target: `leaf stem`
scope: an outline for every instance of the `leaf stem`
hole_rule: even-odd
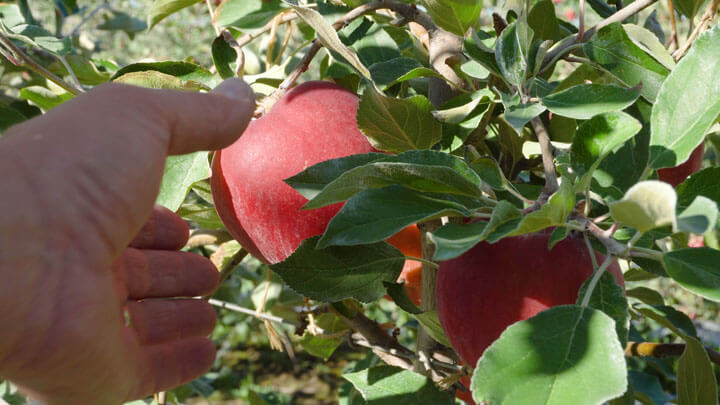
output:
[[[581,303],[581,307],[586,307],[588,304],[594,290],[598,283],[600,278],[604,272],[612,263],[616,259],[611,255],[607,255],[603,263],[595,271],[591,280]],[[592,258],[594,256],[594,252],[592,250],[590,253]]]
[[[535,132],[541,149],[543,165],[545,176],[545,185],[542,192],[548,196],[555,192],[558,188],[558,182],[554,165],[552,147],[548,133],[539,117],[536,117],[531,120],[531,124]]]

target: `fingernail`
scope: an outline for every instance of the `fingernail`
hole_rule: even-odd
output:
[[[253,91],[249,85],[245,81],[240,78],[230,78],[225,80],[210,92],[222,95],[226,97],[240,101],[254,100],[255,96]]]

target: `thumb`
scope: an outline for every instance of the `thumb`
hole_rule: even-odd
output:
[[[189,93],[174,91],[160,91],[155,101],[162,105],[161,112],[163,120],[167,126],[168,142],[168,154],[172,155],[189,153],[200,150],[214,150],[223,148],[234,142],[244,131],[251,119],[255,108],[255,97],[252,89],[241,78],[232,78],[226,80],[209,93]]]

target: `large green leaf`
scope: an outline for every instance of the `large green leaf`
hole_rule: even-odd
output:
[[[454,34],[464,37],[467,31],[476,21],[480,15],[484,3],[480,0],[423,0],[423,3],[437,25]]]
[[[313,199],[326,186],[348,170],[365,165],[374,161],[387,157],[386,154],[372,152],[372,153],[353,155],[325,161],[316,164],[289,178],[283,181],[289,185],[309,200]]]
[[[528,67],[527,60],[527,54],[532,34],[532,30],[527,26],[522,24],[522,21],[517,21],[508,25],[501,33],[495,49],[495,58],[498,66],[504,78],[510,83],[516,86],[521,86],[524,82]]]
[[[604,273],[595,287],[588,303],[589,306],[605,313],[615,321],[615,327],[620,344],[624,347],[628,339],[628,329],[630,318],[627,299],[624,294],[623,288],[618,285],[616,280],[610,272],[604,270]],[[578,304],[582,301],[587,291],[590,280],[589,278],[581,287],[578,293]]]
[[[645,232],[655,228],[670,225],[674,228],[676,223],[675,211],[676,207],[676,194],[671,185],[658,181],[652,180],[638,183],[629,189],[622,199],[610,204],[610,213],[617,222],[633,227],[641,232]]]
[[[368,86],[363,94],[358,108],[357,117],[358,126],[369,139],[375,148],[386,151],[398,153],[414,149],[428,149],[441,140],[442,136],[442,124],[434,118],[431,112],[432,106],[428,99],[419,95],[403,99],[387,97],[372,86]]]
[[[407,226],[425,220],[450,215],[470,216],[471,212],[465,205],[453,200],[452,196],[422,193],[404,188],[400,186],[391,186],[379,189],[368,189],[360,192],[347,201],[335,217],[330,221],[324,234],[318,244],[318,249],[334,245],[349,245],[371,243],[383,240],[391,236]]]
[[[276,272],[290,288],[307,297],[324,302],[334,302],[349,298],[353,298],[363,302],[371,302],[385,295],[384,282],[395,282],[400,274],[406,257],[397,249],[385,242],[359,246],[334,246],[324,249],[315,249],[319,238],[317,236],[305,240],[287,259],[270,267]]]
[[[277,14],[285,8],[280,0],[225,0],[216,10],[215,23],[219,26],[232,26],[242,30],[260,28],[270,21]]]
[[[704,196],[712,200],[720,206],[720,183],[718,180],[720,177],[720,167],[711,167],[702,170],[692,175],[677,187],[678,203],[678,207],[683,209],[687,207],[699,196]]]
[[[484,353],[478,361],[472,380],[471,387],[475,402],[486,401],[493,404],[523,405],[554,404],[599,404],[623,394],[627,390],[626,366],[622,347],[618,340],[614,321],[602,312],[589,307],[568,305],[558,306],[542,312],[534,317],[511,325]]]
[[[556,17],[554,6],[552,0],[539,0],[531,9],[527,19],[530,27],[534,32],[537,38],[545,40],[553,40],[558,39],[560,32],[558,21]]]
[[[171,156],[167,158],[165,169],[159,193],[157,198],[156,203],[164,206],[173,211],[177,211],[180,207],[190,189],[195,182],[208,178],[210,175],[210,169],[208,159],[208,152],[196,152],[191,154],[176,156]]]
[[[203,0],[155,0],[148,14],[148,24],[150,28],[154,27],[158,23],[170,15]]]
[[[579,178],[577,189],[582,190],[589,187],[593,174],[602,161],[611,153],[619,148],[641,130],[641,124],[628,114],[621,112],[613,112],[596,116],[582,124],[577,131],[571,146],[571,164]]]
[[[703,141],[705,134],[720,114],[720,27],[716,27],[699,36],[686,56],[680,61],[662,86],[652,111],[649,166],[654,169],[673,167],[687,160],[694,149]]]
[[[56,55],[63,56],[69,54],[73,48],[71,39],[68,37],[59,38],[43,28],[39,26],[25,24],[17,25],[9,29],[2,23],[0,26],[6,33],[7,37],[20,41],[28,45],[39,48]]]
[[[675,68],[676,62],[666,47],[660,41],[654,33],[647,29],[635,24],[623,24],[623,28],[631,40],[638,46],[652,56],[659,62],[669,69]]]
[[[417,404],[450,405],[455,403],[447,391],[442,391],[430,380],[424,376],[407,370],[383,365],[356,372],[342,375],[346,380],[350,381],[353,385],[362,395],[368,405],[404,405]]]
[[[705,349],[701,342],[695,338],[686,339],[686,347],[678,363],[677,382],[678,404],[707,405],[716,405],[718,402],[718,391],[716,378],[713,370],[713,366]]]
[[[717,266],[720,261],[720,251],[708,248],[687,248],[669,252],[664,255],[663,263],[668,274],[679,284],[690,291],[703,297],[720,303],[720,267]]]
[[[668,69],[633,43],[624,30],[620,23],[614,23],[603,28],[588,42],[583,45],[583,50],[589,58],[610,72],[621,80],[628,86],[635,86],[642,83],[641,96],[651,102],[655,102],[660,87],[668,74]]]
[[[588,119],[596,115],[603,113],[622,110],[632,104],[640,96],[640,88],[627,89],[617,86],[611,85],[589,84],[581,84],[556,93],[551,94],[541,99],[543,105],[553,113],[563,116],[578,119]]]
[[[318,194],[303,207],[307,210],[321,207],[346,200],[361,191],[370,188],[380,188],[395,184],[401,185],[407,188],[419,191],[456,194],[478,197],[482,195],[480,178],[459,158],[442,152],[427,150],[405,152],[399,155],[383,158],[349,170],[343,173],[329,184]]]

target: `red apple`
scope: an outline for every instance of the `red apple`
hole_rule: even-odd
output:
[[[658,174],[659,180],[669,183],[674,187],[683,182],[687,177],[701,169],[704,152],[704,144],[702,144],[694,150],[686,161],[678,166],[670,168],[666,168],[658,170]]]
[[[328,223],[342,206],[337,204],[313,210],[300,210],[307,200],[283,181],[312,165],[329,159],[374,151],[367,139],[356,126],[356,114],[359,98],[354,94],[330,82],[307,82],[293,89],[277,102],[269,113],[251,123],[240,139],[230,146],[216,153],[213,159],[211,185],[216,208],[221,219],[233,237],[254,256],[267,263],[281,262],[294,251],[304,239],[323,233]]]
[[[517,237],[505,238],[494,244],[480,243],[460,257],[440,263],[436,288],[437,306],[440,322],[452,346],[465,363],[474,366],[484,351],[510,325],[518,321],[527,319],[552,306],[576,303],[579,287],[593,272],[592,262],[583,240],[571,236],[558,243],[552,250],[547,249],[550,233],[537,233]],[[615,277],[620,285],[624,285],[621,269],[614,262],[608,269]]]

